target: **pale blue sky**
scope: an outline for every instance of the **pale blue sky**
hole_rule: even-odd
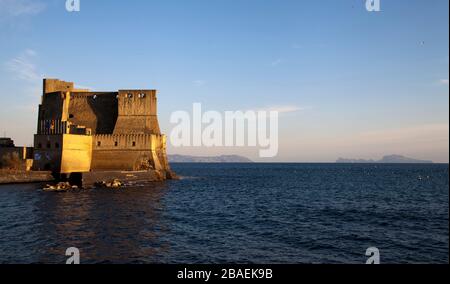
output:
[[[159,110],[162,129],[168,134],[173,126],[169,122],[170,112],[178,110],[191,110],[193,102],[201,102],[206,110],[238,110],[272,108],[292,110],[281,115],[280,123],[280,152],[273,161],[322,162],[333,161],[339,157],[378,159],[387,154],[399,154],[448,163],[449,118],[448,0],[381,0],[382,12],[370,13],[365,10],[365,0],[192,0],[128,1],[81,0],[81,12],[69,14],[65,9],[65,0],[0,0],[0,131],[14,138],[18,144],[31,144],[36,124],[36,106],[39,102],[41,78],[45,76],[72,81],[95,90],[112,90],[132,88],[154,88],[159,90]],[[238,153],[257,159],[257,149],[240,148],[222,149],[176,149],[169,147],[171,153],[205,155]]]

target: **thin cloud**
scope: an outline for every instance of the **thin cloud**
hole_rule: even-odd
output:
[[[37,83],[41,81],[42,75],[38,72],[36,64],[33,62],[36,60],[37,54],[34,50],[28,49],[6,63],[6,68],[12,75],[15,79],[25,81],[29,83]]]
[[[0,16],[7,16],[14,17],[28,15],[35,15],[40,13],[45,10],[46,6],[44,3],[38,0],[0,0]]]
[[[206,85],[207,82],[204,80],[195,80],[192,82],[194,86],[199,87]]]
[[[449,79],[441,79],[440,82],[440,84],[445,85],[449,85]]]
[[[301,107],[293,105],[283,105],[281,106],[272,106],[259,109],[256,110],[259,111],[268,111],[266,112],[275,111],[279,113],[279,114],[283,114],[299,112],[304,110],[311,109],[311,107]]]
[[[276,66],[282,63],[283,62],[282,59],[278,59],[276,60],[271,62],[271,66]]]

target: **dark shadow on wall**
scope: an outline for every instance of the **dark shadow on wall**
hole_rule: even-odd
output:
[[[75,124],[85,126],[92,129],[92,134],[112,134],[116,125],[118,114],[118,106],[117,93],[97,93],[93,94],[76,94],[71,101],[69,111],[70,121]]]
[[[117,93],[109,94],[105,94],[94,96],[88,100],[89,104],[93,111],[97,119],[96,134],[112,134],[114,131],[118,116],[118,104]]]

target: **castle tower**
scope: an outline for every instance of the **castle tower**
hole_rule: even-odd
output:
[[[38,130],[35,136],[35,170],[49,170],[61,174],[69,174],[75,172],[104,171],[134,171],[153,170],[170,173],[166,152],[166,138],[160,131],[157,115],[157,105],[156,90],[121,90],[117,92],[92,92],[88,90],[75,89],[74,83],[62,81],[55,79],[44,79],[42,101],[39,107]]]
[[[159,135],[161,134],[157,117],[157,105],[156,90],[120,90],[118,93],[118,118],[114,133],[115,134],[154,134]]]

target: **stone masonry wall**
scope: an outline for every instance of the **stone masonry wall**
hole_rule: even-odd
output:
[[[93,155],[91,167],[92,171],[99,170],[144,170],[149,168],[161,170],[169,170],[168,165],[161,161],[160,156],[165,156],[165,145],[163,144],[166,136],[158,135],[132,134],[124,135],[97,135],[93,136]]]
[[[116,124],[118,113],[117,93],[70,93],[69,114],[69,121],[74,124],[84,126],[91,129],[93,134],[112,134]]]

